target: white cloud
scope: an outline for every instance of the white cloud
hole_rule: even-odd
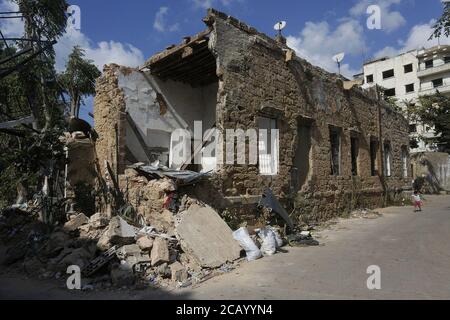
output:
[[[295,50],[298,55],[312,63],[321,67],[330,72],[338,72],[337,63],[331,59],[336,53],[344,52],[348,55],[360,56],[365,45],[362,26],[355,20],[346,19],[342,21],[336,29],[332,30],[329,24],[325,21],[317,23],[307,22],[298,37],[292,36],[287,37],[288,46]],[[351,68],[349,64],[344,63],[341,67],[342,74],[347,77],[351,77],[360,71]]]
[[[371,5],[378,5],[381,10],[381,24],[382,30],[388,33],[392,32],[405,25],[406,25],[406,20],[399,11],[392,10],[392,6],[400,4],[402,0],[361,0],[350,9],[350,13],[353,17],[362,16],[362,15],[367,17],[367,8]]]
[[[431,47],[436,45],[439,43],[437,39],[428,40],[433,33],[433,29],[432,27],[435,21],[433,19],[428,23],[416,25],[411,29],[408,36],[406,40],[402,41],[403,40],[398,41],[398,46],[396,47],[389,46],[382,49],[375,54],[375,58],[386,56],[392,56],[412,50]],[[440,41],[441,44],[445,44],[450,45],[450,38],[442,38]]]
[[[86,51],[86,57],[93,60],[97,67],[101,70],[105,64],[114,63],[132,67],[136,67],[140,65],[145,61],[143,53],[137,48],[129,44],[113,41],[103,41],[95,43],[86,35],[80,31],[68,28],[66,33],[60,38],[55,46],[56,58],[56,67],[57,71],[61,71],[65,69],[65,65],[67,61],[68,56],[71,52],[74,46],[78,45]],[[18,19],[3,19],[7,22],[0,21],[0,27],[5,36],[12,37],[19,37],[23,35],[23,22]],[[6,0],[1,0],[0,4],[0,8],[5,11],[13,9],[17,11],[17,7],[12,7],[10,1]],[[15,20],[10,22],[9,20]]]
[[[167,25],[167,16],[169,11],[169,7],[160,7],[160,8],[156,14],[155,19],[153,25],[154,29],[160,32],[164,32],[169,31],[169,32],[178,31],[179,29],[179,25],[178,23],[170,25]]]
[[[59,72],[64,69],[69,55],[71,52],[74,46],[78,45],[86,51],[86,57],[94,61],[95,65],[101,70],[105,64],[114,63],[127,66],[134,67],[141,65],[144,61],[144,55],[139,49],[129,44],[113,41],[102,41],[95,44],[84,34],[82,32],[72,29],[68,29],[65,35],[61,38],[59,40],[55,47],[56,55],[56,68]]]

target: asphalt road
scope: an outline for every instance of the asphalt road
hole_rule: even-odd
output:
[[[250,263],[245,263],[238,269],[222,276],[211,279],[197,288],[171,292],[145,290],[132,292],[126,291],[79,293],[70,292],[50,283],[5,275],[0,275],[0,298],[19,299],[25,298],[56,299],[222,299],[228,300],[233,299],[243,300],[256,299],[450,299],[450,196],[428,197],[423,213],[414,213],[412,207],[390,208],[379,210],[384,216],[375,220],[361,219],[341,220],[330,228],[317,234],[323,246],[307,248],[291,248],[288,253],[282,253]],[[381,290],[371,290],[367,289],[367,267],[377,265],[381,271]]]

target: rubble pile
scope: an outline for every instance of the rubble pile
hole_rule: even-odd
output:
[[[30,275],[65,280],[68,267],[77,265],[82,273],[82,288],[96,289],[128,287],[132,286],[178,288],[191,286],[215,276],[233,270],[245,255],[249,261],[276,254],[285,243],[281,236],[286,230],[269,226],[274,217],[284,219],[287,225],[292,225],[292,221],[269,189],[262,197],[259,207],[264,214],[261,226],[238,229],[235,233],[213,208],[182,192],[183,186],[199,179],[202,175],[187,171],[174,172],[169,170],[135,165],[119,177],[118,183],[125,205],[121,209],[96,213],[90,216],[82,212],[70,212],[63,224],[48,225],[39,221],[39,215],[30,210],[22,211],[17,208],[4,210],[0,217],[0,238],[8,247],[4,264],[15,270],[22,270]],[[317,245],[311,237],[299,236],[287,240],[291,246],[306,245]]]
[[[232,231],[228,226],[212,208],[186,196],[181,199],[177,213],[164,208],[165,199],[177,187],[170,179],[150,180],[146,185],[139,188],[129,189],[144,196],[143,203],[150,202],[158,203],[161,207],[154,205],[155,210],[146,210],[144,217],[145,225],[130,224],[127,217],[115,216],[109,217],[104,213],[97,213],[89,217],[82,213],[69,214],[66,224],[52,228],[40,222],[28,212],[12,209],[3,211],[0,220],[0,232],[3,242],[9,247],[4,264],[16,270],[21,269],[30,275],[48,278],[63,279],[69,266],[79,266],[82,272],[82,283],[85,288],[101,288],[138,286],[173,287],[185,287],[193,285],[215,275],[230,271],[235,268],[235,263],[240,257],[241,248],[232,236]],[[135,175],[133,183],[140,183],[146,179]]]

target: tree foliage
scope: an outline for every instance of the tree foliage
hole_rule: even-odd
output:
[[[433,27],[434,31],[430,38],[430,40],[433,38],[440,38],[444,34],[447,38],[450,34],[450,3],[446,2],[448,3],[444,3],[444,11],[442,15],[434,25]]]
[[[84,59],[85,55],[84,50],[77,46],[76,45],[70,55],[67,63],[65,72],[58,76],[58,80],[67,94],[69,95],[71,102],[70,114],[75,117],[79,117],[79,111],[80,107],[83,102],[83,97],[95,94],[95,80],[102,74],[94,64],[92,60]]]
[[[409,106],[408,111],[411,119],[419,121],[431,127],[434,127],[437,136],[435,139],[440,151],[446,152],[450,152],[450,98],[445,96],[437,91],[437,94],[422,96],[418,99],[420,103]]]

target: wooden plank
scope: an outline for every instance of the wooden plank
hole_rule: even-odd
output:
[[[191,41],[185,44],[182,44],[175,47],[171,49],[167,50],[155,55],[149,59],[145,65],[147,67],[148,67],[156,63],[160,63],[162,61],[166,59],[171,55],[179,53],[187,47],[209,35],[211,31],[212,30],[208,29],[204,31],[203,31],[191,38]]]
[[[192,54],[194,55],[187,56],[187,57],[183,59],[179,58],[172,60],[174,61],[163,63],[165,64],[159,64],[151,67],[151,70],[152,74],[156,74],[163,73],[181,68],[182,67],[188,66],[196,61],[196,60],[201,59],[205,57],[212,56],[211,52],[207,48],[203,48],[196,51]]]

